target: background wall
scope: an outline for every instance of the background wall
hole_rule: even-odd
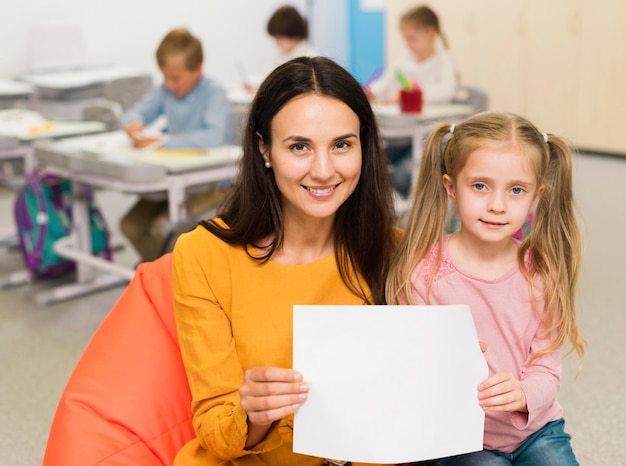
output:
[[[462,82],[481,86],[489,92],[491,110],[512,111],[527,116],[543,130],[564,136],[581,148],[626,155],[626,139],[624,135],[624,108],[626,104],[626,23],[626,3],[620,0],[476,0],[429,0],[429,4],[439,13],[441,23],[451,45],[451,51],[457,63]],[[387,54],[392,63],[405,48],[398,30],[398,18],[407,9],[415,5],[415,0],[388,0],[387,28],[388,32]]]
[[[287,2],[293,5],[310,18],[312,40],[322,53],[344,64],[348,63],[347,7],[344,2],[331,2],[324,0],[176,0],[172,2],[150,2],[146,0],[94,0],[87,2],[80,0],[25,0],[13,4],[0,15],[0,41],[2,53],[0,59],[0,78],[8,78],[28,71],[26,53],[28,32],[31,27],[54,25],[80,25],[83,30],[87,63],[92,64],[114,64],[134,66],[151,71],[160,80],[154,56],[157,45],[169,30],[181,26],[187,27],[203,41],[205,52],[205,72],[226,83],[240,82],[240,75],[237,68],[238,60],[249,73],[260,71],[275,51],[272,39],[266,33],[266,22],[275,9]]]

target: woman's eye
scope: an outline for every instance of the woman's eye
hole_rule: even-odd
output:
[[[298,151],[298,152],[306,150],[306,146],[304,144],[298,143],[297,144],[293,144],[290,148],[291,150]]]
[[[341,141],[336,144],[336,148],[341,150],[343,149],[347,149],[351,147],[351,145],[350,143],[345,141]]]

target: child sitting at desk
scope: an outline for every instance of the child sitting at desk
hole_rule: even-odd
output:
[[[298,11],[294,6],[286,5],[277,9],[272,15],[268,21],[267,26],[267,32],[275,41],[278,52],[274,58],[266,67],[264,75],[247,78],[243,88],[253,95],[261,82],[273,69],[294,58],[302,56],[315,56],[319,55],[318,51],[308,42],[308,21]]]
[[[433,10],[426,6],[419,6],[409,10],[402,15],[400,21],[400,29],[410,53],[385,71],[382,77],[369,85],[367,90],[370,100],[385,104],[398,104],[401,85],[396,76],[397,71],[403,74],[408,80],[416,83],[422,90],[423,102],[428,103],[447,103],[453,99],[457,86],[455,69],[452,57],[448,51],[448,43],[440,27],[439,18]],[[393,167],[393,176],[395,189],[406,198],[411,185],[411,173],[415,168],[412,163],[411,152],[411,144],[403,141],[395,141],[387,147],[387,152]],[[437,46],[438,37],[443,45],[443,49]]]
[[[166,35],[157,49],[156,58],[165,82],[131,108],[123,119],[123,124],[135,147],[159,145],[164,149],[180,149],[209,148],[228,144],[231,126],[231,107],[224,89],[215,81],[202,74],[203,53],[201,42],[187,30],[182,28],[173,30]],[[168,230],[161,225],[167,221],[168,211],[167,199],[148,196],[140,199],[121,220],[121,231],[131,242],[144,261],[152,260],[159,256]],[[192,215],[208,210],[220,203],[225,194],[214,189],[207,191],[204,186],[203,192],[188,196],[187,205]],[[165,116],[167,121],[166,132],[168,138],[150,137],[144,133],[144,127],[152,123],[161,116]]]

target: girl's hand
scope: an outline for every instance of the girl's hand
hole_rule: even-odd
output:
[[[511,373],[505,372],[498,372],[488,378],[478,386],[478,397],[480,406],[486,410],[508,412],[527,412],[527,403],[525,395],[520,382]]]
[[[255,367],[246,371],[243,382],[239,389],[241,406],[247,415],[249,431],[246,446],[248,448],[255,445],[262,440],[272,423],[294,413],[302,403],[306,401],[309,388],[300,373],[292,369],[288,369],[272,367]]]

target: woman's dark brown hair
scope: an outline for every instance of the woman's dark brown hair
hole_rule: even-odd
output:
[[[370,104],[361,86],[351,74],[331,60],[323,57],[298,57],[276,68],[261,85],[252,103],[243,138],[243,154],[240,164],[240,173],[220,213],[220,218],[227,224],[226,228],[213,219],[200,224],[227,243],[244,247],[252,257],[260,261],[267,261],[282,244],[284,236],[284,221],[280,194],[272,170],[266,169],[259,148],[259,136],[268,145],[272,144],[271,124],[274,117],[287,102],[301,95],[317,94],[337,99],[349,106],[359,118],[362,153],[362,166],[360,179],[354,191],[338,209],[334,227],[336,259],[340,274],[347,286],[367,303],[384,303],[385,282],[397,235],[393,228],[394,214],[390,178],[377,124]],[[251,253],[249,247],[259,248],[260,241],[273,237],[271,244],[263,249],[264,254]],[[369,297],[356,276],[356,270],[364,280],[372,293]]]

